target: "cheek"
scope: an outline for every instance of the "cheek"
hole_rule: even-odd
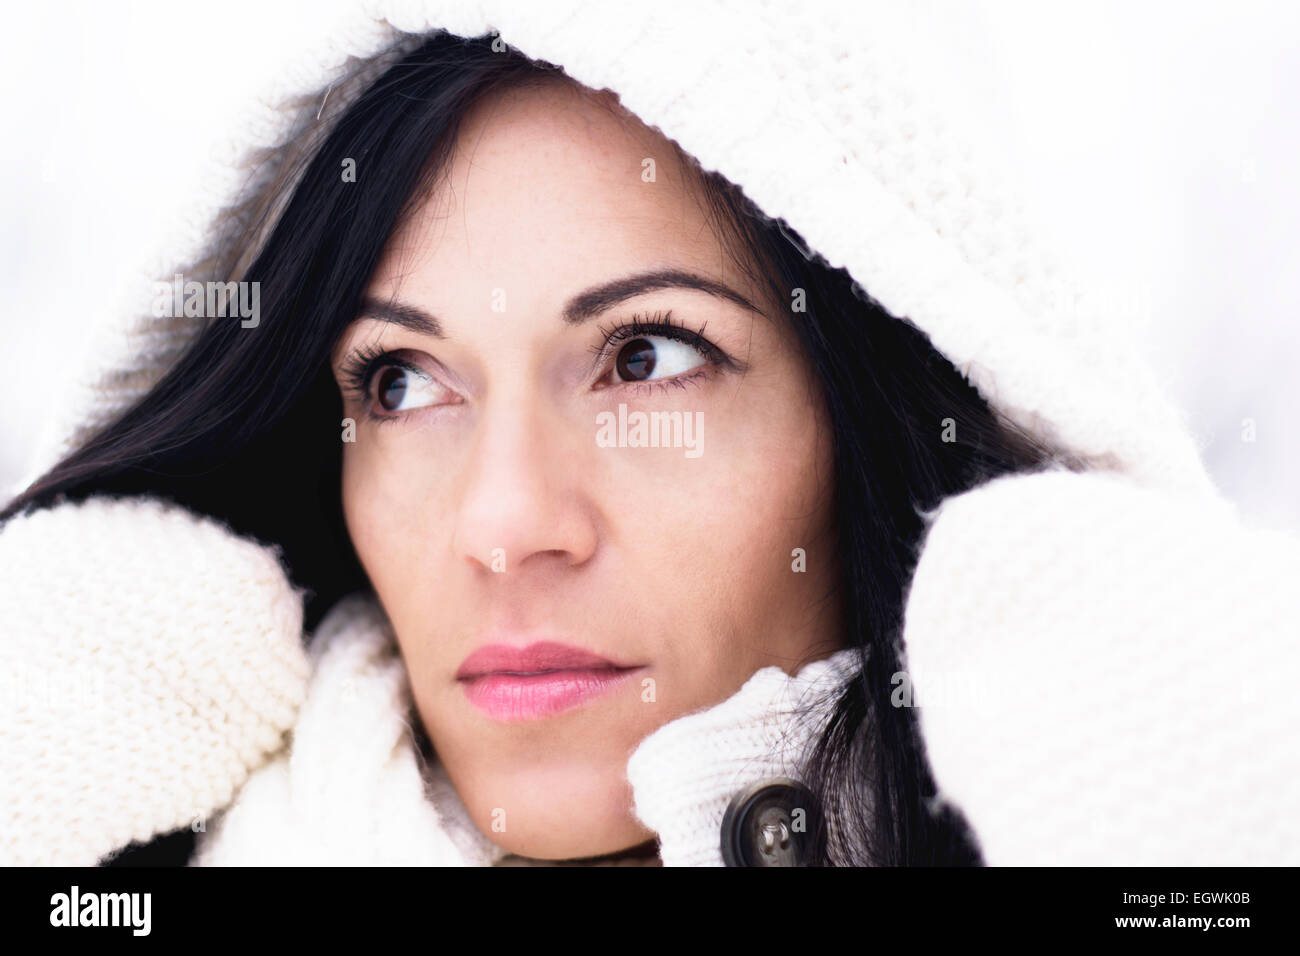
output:
[[[393,525],[392,520],[385,520],[390,506],[382,469],[377,467],[374,449],[349,445],[344,451],[342,469],[342,497],[346,526],[355,550],[371,579],[377,586],[383,577],[384,558],[390,553],[391,543],[388,539]]]
[[[671,480],[647,487],[645,474],[623,473],[619,479],[641,493],[628,495],[612,522],[641,592],[654,594],[664,634],[674,635],[660,648],[677,680],[690,680],[696,705],[737,687],[758,667],[798,657],[831,639],[823,597],[833,588],[837,573],[833,528],[833,455],[829,426],[823,413],[799,387],[756,387],[747,392],[742,389],[737,400],[706,406],[703,454],[696,460],[673,459]]]
[[[358,443],[344,448],[341,490],[346,524],[354,549],[399,637],[406,632],[405,621],[419,618],[431,598],[425,590],[438,576],[429,573],[429,565],[435,556],[428,550],[438,538],[431,524],[440,512],[425,506],[431,494],[427,470],[422,473],[409,454],[399,455],[368,433],[361,435]]]
[[[786,591],[791,549],[810,546],[829,520],[833,487],[829,432],[823,417],[801,389],[782,380],[782,387],[759,390],[724,407],[713,416],[719,423],[713,430],[709,472],[701,476],[696,523],[700,535],[698,546],[730,584],[742,589],[766,587],[773,573],[780,573]]]

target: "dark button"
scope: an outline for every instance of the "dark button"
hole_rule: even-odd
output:
[[[721,829],[723,859],[727,866],[805,866],[810,858],[812,841],[819,822],[814,798],[810,791],[797,781],[786,778],[776,778],[760,782],[736,794],[726,810]]]

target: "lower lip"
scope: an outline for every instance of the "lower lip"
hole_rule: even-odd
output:
[[[469,702],[496,720],[506,722],[528,721],[553,716],[573,709],[627,681],[640,668],[630,669],[573,669],[526,675],[499,673],[484,675],[462,681]]]

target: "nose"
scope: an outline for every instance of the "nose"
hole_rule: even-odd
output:
[[[457,518],[453,546],[474,569],[491,572],[573,567],[587,562],[596,551],[598,536],[596,511],[583,483],[581,437],[569,422],[547,417],[544,409],[526,408],[514,403],[484,411],[468,465]],[[594,444],[594,429],[589,437]]]

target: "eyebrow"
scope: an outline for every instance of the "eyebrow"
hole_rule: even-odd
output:
[[[682,288],[699,291],[730,301],[756,313],[762,314],[747,298],[724,284],[685,270],[667,269],[639,273],[592,287],[572,297],[561,312],[562,320],[569,325],[580,324],[605,312],[624,301],[659,289]],[[370,318],[398,325],[420,334],[442,339],[446,337],[438,318],[420,308],[399,302],[385,302],[367,297],[363,301],[358,319]]]
[[[602,313],[626,300],[655,290],[667,288],[683,288],[701,291],[716,297],[728,300],[756,313],[760,311],[743,296],[721,283],[687,271],[668,269],[640,273],[597,286],[580,293],[569,300],[562,312],[563,321],[571,325],[579,324]]]

